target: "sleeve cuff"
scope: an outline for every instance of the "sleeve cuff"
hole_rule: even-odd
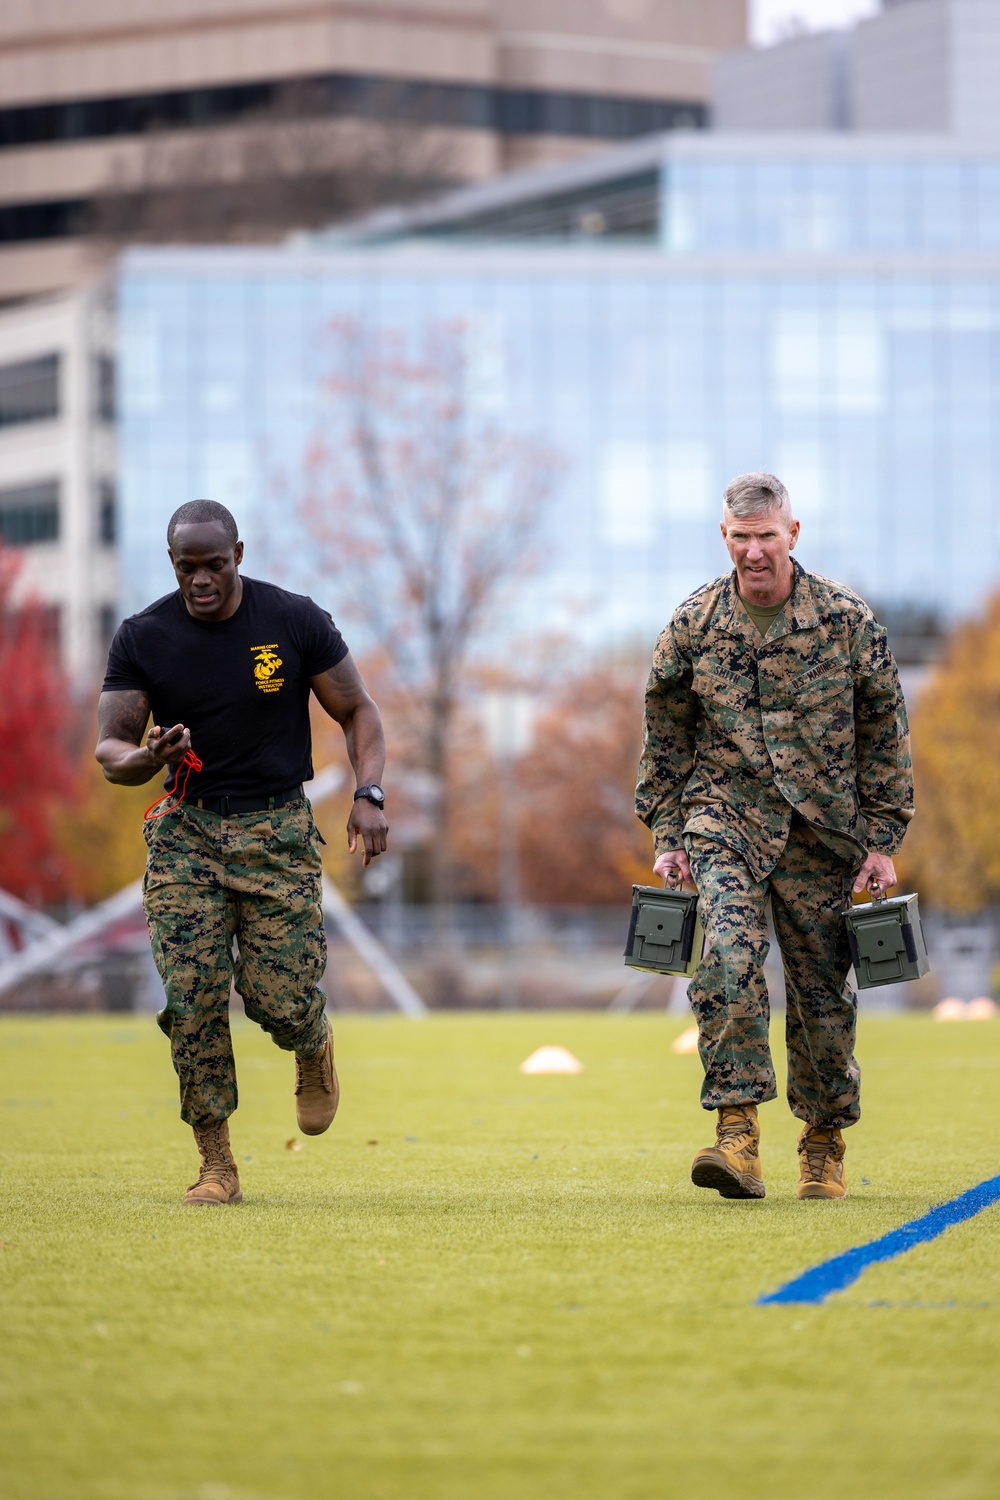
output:
[[[667,817],[663,817],[661,821],[655,822],[652,828],[654,848],[654,856],[658,858],[662,854],[667,852],[684,850],[683,828]]]
[[[897,818],[893,817],[878,816],[865,818],[866,840],[869,850],[893,856],[899,852],[903,843],[908,823],[913,811],[907,810],[906,814]]]

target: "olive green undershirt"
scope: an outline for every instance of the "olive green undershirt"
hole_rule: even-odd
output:
[[[762,639],[766,635],[768,630],[775,619],[781,614],[791,595],[774,606],[759,606],[751,603],[739,593],[740,600]]]

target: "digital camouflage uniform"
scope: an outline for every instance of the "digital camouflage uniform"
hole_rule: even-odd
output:
[[[237,1085],[229,1026],[230,989],[233,982],[247,1013],[283,1049],[312,1055],[326,1043],[325,999],[318,986],[326,964],[318,835],[308,801],[303,797],[274,810],[225,817],[187,805],[143,824],[148,850],[143,896],[154,956],[168,1000],[157,1020],[171,1042],[172,1059],[180,1081],[182,1120],[196,1127],[225,1120],[237,1107]],[[239,955],[233,959],[234,937]]]
[[[707,939],[705,957],[689,983],[705,1076],[701,1100],[706,1109],[772,1099],[777,1091],[768,1044],[768,1000],[762,965],[768,950],[766,907],[769,898],[782,954],[787,988],[788,1096],[794,1114],[811,1125],[847,1126],[859,1118],[860,1071],[853,1055],[857,1002],[845,983],[850,962],[841,916],[858,869],[869,849],[895,855],[912,814],[912,784],[905,705],[884,630],[857,595],[796,565],[792,596],[762,639],[743,606],[733,572],[696,591],[678,608],[658,643],[647,687],[643,749],[636,798],[638,816],[652,829],[656,854],[687,848]]]

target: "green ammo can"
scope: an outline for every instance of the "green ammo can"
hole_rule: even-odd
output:
[[[697,913],[697,895],[678,889],[634,885],[632,908],[625,955],[626,965],[637,969],[675,975],[690,976],[700,962],[704,947],[704,932]]]
[[[859,989],[917,979],[929,971],[929,964],[918,912],[918,898],[916,894],[880,898],[876,890],[872,902],[851,906],[844,913],[848,942]]]

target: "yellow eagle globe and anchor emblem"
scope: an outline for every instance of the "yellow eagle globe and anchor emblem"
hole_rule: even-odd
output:
[[[255,677],[259,680],[269,680],[282,664],[282,659],[270,648],[259,648],[256,654],[254,670]]]

